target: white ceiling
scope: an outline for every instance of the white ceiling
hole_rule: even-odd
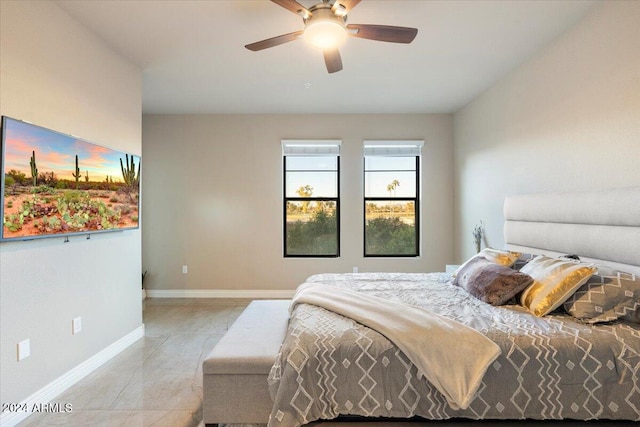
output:
[[[334,74],[327,74],[321,52],[301,40],[253,53],[242,46],[248,43],[303,29],[302,18],[267,0],[201,0],[197,1],[105,0],[59,0],[58,5],[143,70],[143,113],[449,113],[458,110],[585,16],[596,2],[591,0],[434,1],[418,0],[364,0],[349,13],[349,23],[394,25],[419,28],[418,35],[412,44],[405,45],[350,38],[341,50],[344,69]],[[298,0],[308,7],[320,1]]]

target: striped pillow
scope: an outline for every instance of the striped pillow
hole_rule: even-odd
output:
[[[523,291],[521,298],[521,304],[537,316],[543,316],[554,310],[561,305],[594,274],[596,268],[567,258],[551,258],[540,255],[525,265],[520,271],[531,276],[534,280],[533,284]]]

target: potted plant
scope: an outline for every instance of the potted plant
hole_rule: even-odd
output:
[[[476,249],[476,252],[479,253],[481,249],[481,245],[484,232],[483,229],[483,225],[482,221],[480,221],[480,225],[476,225],[473,231],[474,241]]]

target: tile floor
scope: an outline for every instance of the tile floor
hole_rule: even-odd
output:
[[[18,426],[53,426],[192,427],[202,426],[202,362],[220,338],[251,301],[240,299],[146,299],[144,303],[143,320],[145,327],[145,337],[89,375],[54,400],[58,403],[71,403],[72,411],[68,413],[33,414]]]
[[[140,340],[55,399],[57,403],[71,403],[73,409],[71,413],[34,414],[17,426],[21,427],[60,426],[77,427],[81,426],[104,427],[204,427],[202,420],[202,362],[220,338],[251,301],[242,299],[147,299],[144,303],[143,321],[145,325],[145,338]],[[531,421],[499,421],[479,422],[472,420],[445,421],[429,421],[409,423],[389,422],[366,422],[329,424],[324,422],[311,423],[308,427],[395,427],[407,425],[413,427],[468,427],[475,425],[486,427],[558,427],[625,427],[638,426],[633,422],[606,421],[596,422],[566,421],[562,423]],[[243,425],[236,425],[233,427],[250,427]]]

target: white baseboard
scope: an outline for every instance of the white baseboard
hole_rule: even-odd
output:
[[[294,295],[296,290],[146,290],[148,298],[233,298],[256,299],[291,299]]]
[[[19,403],[19,408],[27,408],[27,411],[13,412],[4,412],[0,417],[0,426],[5,427],[12,427],[27,418],[32,413],[30,408],[53,401],[56,397],[78,382],[83,378],[98,368],[117,355],[144,336],[144,325],[142,325],[90,358],[53,381]]]

